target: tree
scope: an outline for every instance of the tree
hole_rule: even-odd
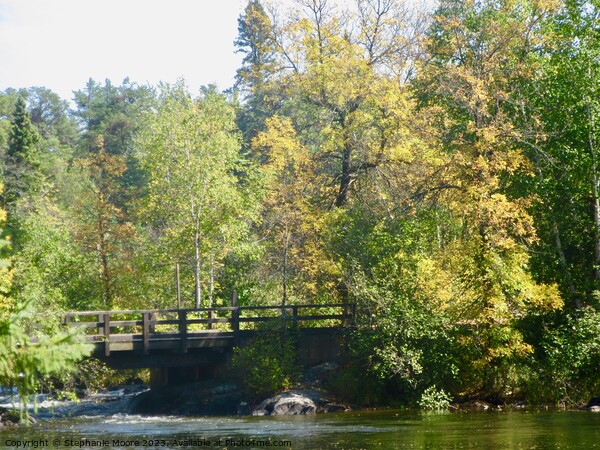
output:
[[[529,92],[534,114],[538,117],[539,128],[545,139],[536,141],[530,140],[531,158],[535,165],[537,174],[534,192],[541,198],[535,209],[536,218],[544,238],[537,253],[540,276],[560,282],[564,294],[571,306],[580,309],[587,304],[597,304],[592,294],[600,288],[600,216],[598,150],[600,104],[597,100],[599,93],[597,83],[600,76],[598,61],[600,46],[596,31],[600,17],[598,6],[593,2],[567,1],[554,17],[550,31],[554,37],[554,44],[548,48],[542,67]]]
[[[235,88],[242,96],[242,104],[239,111],[238,123],[243,134],[244,140],[248,145],[257,132],[263,128],[265,119],[271,115],[277,108],[277,96],[271,91],[275,88],[269,80],[271,76],[277,69],[275,63],[275,44],[272,34],[272,24],[264,8],[259,0],[249,0],[244,12],[238,19],[238,37],[234,43],[239,52],[245,55],[242,62],[242,67],[237,71]]]
[[[325,218],[323,212],[311,200],[317,197],[316,187],[321,184],[318,176],[315,172],[315,165],[309,154],[308,149],[299,143],[294,129],[290,120],[275,116],[266,120],[266,129],[258,134],[252,141],[252,149],[257,159],[263,161],[260,171],[264,174],[266,191],[263,201],[263,219],[259,233],[266,238],[266,260],[268,267],[267,274],[278,277],[278,283],[281,287],[281,305],[287,304],[290,298],[302,301],[312,298],[312,302],[325,292],[329,293],[335,286],[335,278],[339,276],[334,262],[328,258],[320,238],[321,231]]]
[[[89,346],[81,342],[78,329],[72,328],[66,331],[59,331],[46,323],[44,327],[40,327],[39,319],[36,315],[34,306],[30,299],[12,299],[12,279],[14,272],[8,269],[10,262],[5,259],[0,263],[0,385],[7,387],[16,387],[20,396],[20,416],[28,421],[28,411],[27,406],[31,395],[36,393],[42,376],[53,375],[60,376],[72,371],[77,360],[89,353]],[[0,210],[0,217],[5,217],[5,212]]]
[[[431,257],[424,258],[419,266],[419,296],[449,314],[455,321],[473,328],[463,338],[469,349],[466,363],[477,368],[469,382],[470,387],[502,395],[514,379],[513,366],[531,354],[533,348],[523,340],[517,321],[525,317],[558,309],[563,305],[556,284],[537,283],[530,271],[528,250],[537,240],[533,219],[528,210],[531,199],[515,197],[511,183],[518,175],[531,176],[530,166],[519,144],[523,135],[507,113],[512,107],[513,87],[528,75],[533,67],[535,49],[545,37],[540,29],[540,22],[553,11],[535,2],[456,2],[452,0],[441,3],[437,11],[430,34],[430,58],[419,80],[422,98],[444,110],[446,127],[442,129],[442,143],[454,162],[454,187],[444,199],[458,232]]]
[[[103,138],[105,151],[109,154],[123,158],[126,164],[126,170],[119,178],[118,182],[121,186],[118,197],[113,199],[116,205],[128,215],[134,207],[133,203],[135,198],[141,196],[146,182],[146,175],[138,166],[138,161],[135,157],[134,139],[141,126],[143,113],[147,110],[153,98],[152,88],[140,86],[126,78],[120,86],[114,86],[109,80],[105,81],[104,85],[91,79],[86,83],[86,89],[74,92],[76,107],[74,114],[83,128],[80,136],[78,148],[79,152],[78,156],[85,158],[88,153],[96,152],[98,138]]]
[[[209,305],[214,291],[214,273],[222,259],[234,248],[246,231],[248,217],[252,215],[254,207],[244,194],[243,186],[237,176],[247,170],[240,156],[239,138],[235,132],[234,109],[221,94],[217,93],[213,87],[205,88],[198,99],[191,98],[182,82],[173,86],[163,85],[156,107],[156,113],[148,115],[145,130],[140,139],[140,160],[149,174],[148,196],[146,206],[150,220],[145,223],[161,241],[164,249],[165,266],[173,269],[176,262],[189,263],[193,270],[195,307],[207,304],[203,300],[204,284],[208,285]]]
[[[133,238],[135,231],[132,224],[126,220],[123,212],[115,203],[119,196],[121,187],[118,181],[127,168],[123,157],[109,154],[105,149],[103,139],[99,137],[97,151],[75,162],[86,171],[88,176],[87,185],[83,192],[83,196],[78,200],[77,211],[81,224],[77,231],[79,240],[90,255],[96,255],[102,289],[102,304],[107,309],[112,309],[117,295],[116,286],[117,280],[127,272],[129,258],[127,254],[128,246],[125,244]]]
[[[412,49],[407,37],[414,22],[408,9],[396,2],[358,2],[358,12],[347,11],[338,15],[327,1],[296,2],[299,7],[287,20],[281,20],[273,13],[273,19],[268,22],[260,9],[262,42],[268,43],[267,64],[263,60],[257,70],[267,80],[256,89],[256,84],[250,84],[251,95],[263,96],[268,85],[268,98],[261,103],[275,104],[277,115],[291,117],[301,143],[306,146],[320,169],[319,173],[328,177],[328,188],[324,197],[329,206],[343,207],[347,205],[356,182],[386,162],[380,158],[387,150],[387,144],[378,131],[378,119],[377,100],[389,93],[391,80],[400,88]],[[238,42],[247,42],[243,33]],[[267,31],[269,22],[271,30]]]
[[[55,93],[49,89],[44,87],[34,87],[27,90],[27,101],[29,108],[31,123],[36,126],[42,139],[48,141],[55,139],[60,146],[74,147],[77,136],[77,125],[75,119],[69,113],[69,105],[67,101],[62,99]]]
[[[31,123],[24,99],[19,96],[16,103],[8,139],[8,147],[4,163],[6,186],[5,196],[7,203],[12,203],[25,195],[34,193],[40,188],[41,182],[39,150],[37,146],[40,140],[40,135]]]

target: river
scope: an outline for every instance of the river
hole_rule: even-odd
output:
[[[0,448],[100,448],[123,449],[174,448],[239,448],[348,449],[581,449],[600,448],[600,414],[586,411],[508,411],[435,413],[401,410],[384,410],[302,416],[268,417],[147,417],[118,414],[105,416],[66,418],[43,420],[28,428],[0,429]]]

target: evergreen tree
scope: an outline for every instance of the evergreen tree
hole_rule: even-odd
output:
[[[4,164],[6,188],[5,198],[7,203],[11,203],[29,193],[34,193],[39,190],[41,184],[40,163],[40,155],[37,146],[40,140],[40,136],[32,124],[24,101],[22,97],[18,97],[15,107],[8,142],[8,147]]]
[[[235,88],[242,94],[244,103],[238,115],[238,124],[244,136],[246,144],[264,127],[264,123],[267,118],[273,115],[277,108],[277,96],[269,92],[274,88],[270,83],[270,74],[276,72],[276,64],[272,24],[264,8],[259,0],[250,0],[243,14],[238,19],[238,37],[234,43],[237,48],[237,52],[245,54],[242,63],[242,67],[237,71]]]

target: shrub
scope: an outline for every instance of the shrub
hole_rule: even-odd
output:
[[[451,399],[450,395],[443,390],[438,390],[436,386],[431,386],[422,393],[421,398],[418,402],[419,408],[427,410],[433,410],[437,411],[449,409],[450,405]]]
[[[284,338],[280,330],[274,329],[261,332],[250,344],[243,347],[234,349],[233,366],[243,374],[243,385],[246,392],[254,397],[258,397],[289,389],[297,379],[299,371],[296,362],[296,337],[287,330]]]

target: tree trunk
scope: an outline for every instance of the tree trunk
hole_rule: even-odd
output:
[[[105,308],[109,310],[112,308],[113,304],[110,270],[109,264],[107,235],[106,228],[101,217],[97,223],[98,240],[97,245],[98,260],[100,267],[100,273],[103,289],[103,300]]]
[[[347,204],[349,199],[350,187],[352,183],[351,163],[352,151],[349,144],[346,142],[342,156],[342,171],[340,179],[339,191],[335,201],[335,207],[342,207]]]
[[[214,293],[214,257],[211,251],[210,258],[209,279],[209,307],[213,307]]]
[[[593,168],[593,195],[594,213],[595,235],[595,278],[597,285],[600,284],[600,204],[599,193],[600,189],[599,182],[600,181],[598,176],[597,171],[596,161],[594,159]]]
[[[596,155],[596,144],[594,135],[595,127],[595,117],[589,102],[587,103],[588,121],[588,143],[592,165],[592,181],[593,203],[594,239],[594,258],[595,266],[594,271],[596,284],[596,288],[599,288],[600,280],[600,213],[599,184],[598,167]]]
[[[283,262],[282,275],[282,291],[283,289],[282,297],[282,301],[281,306],[285,306],[287,302],[287,276],[288,256],[289,238],[290,240],[289,231],[286,223],[285,238],[283,253],[283,259],[282,264]]]
[[[553,225],[553,231],[555,243],[556,248],[559,259],[560,264],[564,271],[567,282],[570,295],[575,300],[575,304],[577,309],[582,309],[581,297],[577,296],[575,285],[573,283],[572,279],[565,254],[563,250],[562,244],[558,227],[557,223],[554,220]]]
[[[575,305],[577,309],[581,309],[582,305],[581,300],[577,294],[570,271],[565,253],[563,248],[558,225],[553,216],[554,212],[552,207],[548,206],[548,209],[552,218],[552,231],[554,238],[555,247],[559,260],[560,265],[563,270],[571,298],[575,301]],[[543,177],[541,167],[536,167],[539,180],[543,183]],[[549,202],[546,203],[549,205]]]
[[[197,310],[201,307],[202,301],[201,283],[200,276],[201,275],[200,270],[200,252],[199,231],[197,226],[195,232],[194,238],[195,252],[195,266],[194,270],[195,280],[195,306]]]

